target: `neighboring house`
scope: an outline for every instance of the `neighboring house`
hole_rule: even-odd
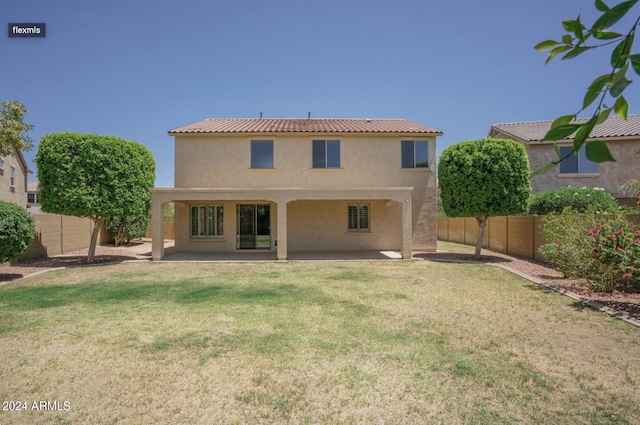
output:
[[[260,119],[208,119],[168,131],[175,139],[175,188],[155,188],[151,190],[153,198],[152,215],[153,260],[163,259],[163,203],[175,203],[175,246],[177,251],[230,251],[246,249],[263,249],[276,251],[278,259],[286,259],[289,251],[400,250],[404,258],[410,258],[412,249],[434,251],[437,243],[435,138],[443,133],[430,127],[399,119]]]
[[[39,181],[35,180],[37,181],[32,181],[27,183],[27,197],[28,207],[31,213],[40,213],[39,188]]]
[[[584,147],[577,156],[573,155],[548,172],[532,179],[532,192],[538,192],[570,187],[600,187],[615,196],[618,189],[629,180],[640,179],[640,155],[636,154],[640,151],[640,115],[630,115],[626,121],[616,117],[611,117],[593,129],[590,140],[600,140],[606,143],[616,162],[595,163],[586,158]],[[555,142],[540,142],[551,126],[552,121],[536,121],[515,123],[495,124],[490,128],[489,137],[512,139],[524,143],[533,170],[558,159],[554,146],[556,142],[561,155],[571,152],[573,139],[569,138]],[[578,123],[586,122],[588,119],[578,119]]]
[[[27,208],[27,175],[30,171],[24,158],[20,150],[13,149],[13,154],[5,157],[0,156],[0,200],[13,203],[21,206]]]

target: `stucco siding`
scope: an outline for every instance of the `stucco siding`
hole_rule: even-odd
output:
[[[598,173],[582,175],[578,174],[559,174],[559,165],[547,173],[532,178],[532,192],[537,192],[564,188],[568,186],[577,187],[600,187],[613,194],[627,181],[633,179],[640,179],[640,167],[638,167],[638,157],[637,153],[640,149],[640,140],[632,141],[608,141],[607,144],[616,162],[607,162],[598,164]],[[528,148],[532,170],[557,159],[553,145],[536,143],[530,143]]]
[[[200,136],[176,137],[175,170],[175,188],[190,188],[287,187],[326,188],[416,186],[425,183],[425,175],[435,168],[435,143],[434,139],[396,136],[390,137],[375,135],[370,137],[337,135],[293,136],[271,136],[259,135],[254,137],[219,136],[214,138]],[[430,140],[429,148],[431,169],[401,170],[401,159],[400,140]],[[337,169],[312,169],[312,139],[339,139],[341,167]],[[274,139],[274,169],[250,169],[251,139]]]
[[[357,200],[343,201],[297,201],[289,203],[288,218],[288,247],[292,251],[335,250],[356,250],[360,249],[397,250],[401,249],[402,243],[401,236],[402,232],[401,205],[396,202]],[[364,232],[348,232],[348,207],[349,203],[366,203],[370,205],[370,231]]]
[[[26,190],[27,178],[27,174],[25,168],[14,155],[4,157],[0,157],[3,163],[0,178],[0,200],[18,205],[26,208],[27,204],[27,194]],[[12,166],[15,170],[13,190],[11,184],[11,170]]]

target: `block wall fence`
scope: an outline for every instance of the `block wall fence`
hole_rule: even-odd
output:
[[[35,236],[31,244],[26,253],[22,256],[20,260],[24,260],[40,258],[68,253],[85,249],[89,247],[91,235],[94,227],[93,221],[87,218],[82,218],[53,214],[31,214],[35,224]],[[111,236],[105,229],[101,229],[98,241],[99,246],[110,242]]]
[[[541,228],[542,216],[502,216],[502,217],[489,217],[484,233],[482,247],[491,250],[521,257],[544,261],[542,256],[537,249],[546,242],[543,237]],[[475,246],[479,230],[476,218],[455,218],[445,217],[438,219],[438,240],[458,243]]]

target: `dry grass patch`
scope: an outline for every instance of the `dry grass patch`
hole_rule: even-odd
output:
[[[5,364],[0,370],[0,392],[3,400],[68,400],[70,411],[0,412],[0,424],[105,423],[240,424],[244,423],[347,424],[377,423],[518,424],[640,424],[640,331],[635,327],[576,305],[569,299],[536,286],[499,268],[476,264],[444,264],[419,261],[392,262],[209,264],[142,263],[55,272],[0,287],[0,356]]]

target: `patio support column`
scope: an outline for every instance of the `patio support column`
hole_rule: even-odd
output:
[[[287,259],[288,252],[287,243],[287,208],[288,200],[279,200],[276,202],[277,206],[277,259],[283,261]]]
[[[412,255],[412,202],[411,196],[406,196],[404,200],[401,200],[402,206],[402,250],[401,254],[403,259],[411,259]]]
[[[164,204],[156,199],[153,199],[152,204],[152,259],[154,261],[158,261],[164,259],[164,227],[163,206]]]

